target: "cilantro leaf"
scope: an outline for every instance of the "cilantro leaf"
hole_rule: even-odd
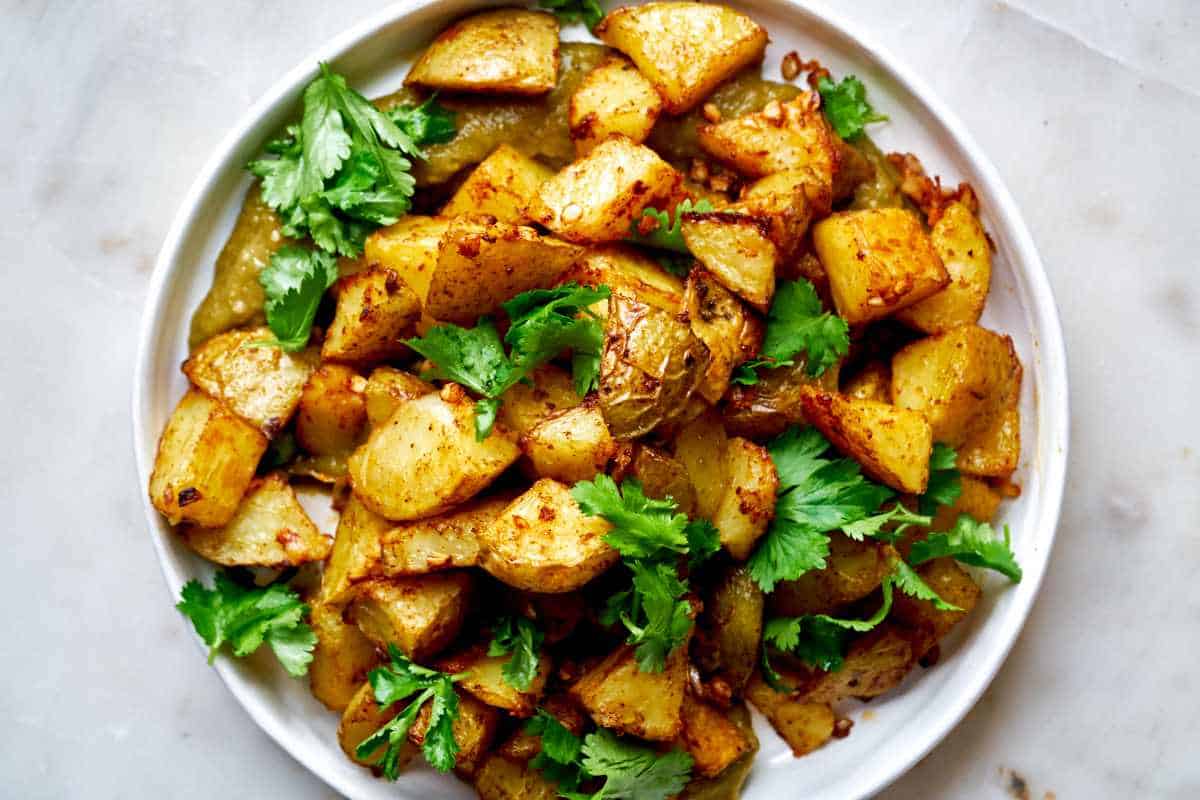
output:
[[[539,0],[539,7],[545,9],[552,10],[563,23],[582,22],[592,31],[605,15],[603,10],[598,0]]]
[[[957,452],[951,447],[935,442],[930,460],[929,478],[926,490],[919,500],[919,509],[922,514],[931,515],[935,514],[939,506],[952,504],[960,497],[962,490],[961,474],[957,468]]]
[[[913,525],[928,525],[933,521],[930,516],[914,513],[898,502],[894,507],[886,511],[844,525],[841,530],[849,538],[860,541],[867,536],[892,543],[898,540],[907,528]],[[900,523],[890,531],[882,530],[888,523]]]
[[[843,318],[825,310],[812,284],[805,279],[780,282],[769,311],[765,336],[760,357],[740,364],[731,381],[745,385],[754,385],[759,381],[755,370],[759,368],[771,368],[794,365],[796,356],[805,355],[805,372],[812,377],[818,377],[849,352],[849,326]]]
[[[699,519],[689,522],[684,531],[687,542],[687,548],[689,556],[689,568],[694,569],[720,550],[719,531],[709,520]]]
[[[652,208],[646,208],[643,212],[643,219],[648,218],[657,221],[657,226],[647,233],[642,233],[637,220],[633,223],[626,240],[639,245],[666,250],[685,255],[690,254],[681,231],[682,215],[690,213],[703,213],[715,211],[712,205],[707,199],[701,199],[693,205],[691,199],[685,199],[675,206],[673,222],[670,213]]]
[[[301,351],[308,343],[314,318],[324,293],[338,278],[336,259],[330,254],[290,245],[281,248],[272,255],[270,263],[259,272],[258,279],[265,292],[265,311],[268,325],[276,341],[264,343],[275,345],[289,352]]]
[[[585,514],[602,517],[614,526],[605,536],[605,540],[627,558],[656,558],[666,553],[686,553],[688,546],[687,528],[688,522],[686,515],[677,512],[677,507],[673,500],[654,500],[645,495],[639,482],[633,479],[626,479],[619,488],[610,476],[601,473],[591,481],[579,481],[570,492]]]
[[[544,709],[539,708],[536,714],[526,723],[524,730],[528,733],[541,737],[541,753],[560,764],[573,764],[581,753],[583,740],[574,734],[555,717]]]
[[[430,144],[437,144],[451,141],[457,134],[454,112],[439,104],[434,94],[418,106],[399,106],[387,112],[393,121],[419,147]]]
[[[194,580],[184,585],[177,608],[191,621],[196,631],[209,647],[209,664],[222,646],[228,644],[234,656],[243,658],[258,649],[265,641],[289,674],[296,678],[306,674],[316,642],[316,635],[303,620],[309,609],[294,591],[282,583],[259,588],[243,588],[222,571],[215,575],[213,590]]]
[[[525,376],[566,349],[572,350],[572,366],[576,393],[581,396],[594,389],[598,380],[600,359],[604,341],[604,330],[599,320],[590,310],[590,306],[611,296],[611,290],[605,286],[594,288],[568,283],[551,289],[540,289],[523,293],[502,304],[512,323],[504,339],[511,348],[511,360],[518,371]]]
[[[586,736],[582,750],[583,758],[582,767],[589,777],[606,779],[603,787],[593,796],[595,800],[664,800],[681,792],[689,781],[694,760],[686,751],[676,749],[662,755],[647,747],[619,738],[608,729],[601,729]]]
[[[494,323],[490,318],[484,317],[472,329],[450,324],[439,325],[430,329],[423,338],[410,338],[406,344],[433,363],[432,377],[456,382],[487,398],[495,399],[517,381],[516,371],[505,353],[501,340]]]
[[[399,761],[407,735],[424,705],[431,702],[430,712],[422,748],[428,762],[441,772],[447,772],[454,767],[459,746],[453,735],[453,723],[459,714],[459,700],[453,684],[463,676],[446,674],[415,664],[394,645],[389,644],[390,663],[370,671],[368,678],[377,703],[384,710],[398,702],[417,695],[400,713],[361,742],[356,749],[356,757],[365,761],[381,750],[385,751],[374,761],[388,780],[396,780],[399,772]]]
[[[510,658],[501,669],[502,679],[511,686],[519,691],[528,691],[537,675],[540,662],[539,653],[544,637],[531,620],[520,616],[509,616],[503,618],[496,624],[492,639],[487,652],[489,656],[512,654]]]
[[[285,466],[293,461],[299,453],[298,446],[295,436],[290,430],[270,441],[267,448],[258,465],[257,472],[261,474]]]
[[[1005,526],[1003,539],[997,538],[989,523],[979,522],[969,515],[964,514],[959,516],[953,529],[948,532],[930,534],[925,540],[916,542],[913,546],[910,555],[910,561],[915,566],[935,558],[948,556],[968,565],[992,569],[1001,573],[1014,582],[1020,582],[1023,573],[1011,549],[1009,528]]]
[[[893,561],[893,570],[891,578],[897,588],[904,593],[914,598],[931,602],[938,610],[947,611],[961,611],[962,609],[943,600],[920,576],[913,568],[898,558]]]
[[[854,75],[848,75],[836,84],[830,77],[824,76],[819,80],[817,88],[822,98],[822,107],[825,115],[840,137],[849,140],[862,134],[866,124],[888,120],[887,116],[877,113],[866,100],[866,88]]]
[[[650,673],[660,672],[664,669],[667,657],[676,648],[685,643],[692,627],[691,604],[685,598],[688,588],[687,583],[679,578],[675,567],[668,563],[649,563],[634,560],[628,564],[633,573],[633,592],[631,596],[636,607],[629,612],[622,613],[621,620],[632,634],[628,641],[635,646],[635,656],[640,671]]]

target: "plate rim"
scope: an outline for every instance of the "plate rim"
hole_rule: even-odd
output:
[[[962,692],[953,710],[940,716],[930,735],[895,744],[889,769],[873,770],[854,789],[854,799],[872,796],[899,778],[946,738],[978,701],[1008,657],[1028,619],[1052,557],[1064,495],[1069,448],[1070,419],[1067,356],[1060,315],[1046,270],[1016,201],[989,158],[959,118],[915,71],[860,29],[844,11],[817,0],[753,0],[767,5],[788,6],[816,16],[870,56],[877,66],[913,97],[959,147],[978,184],[986,186],[992,212],[1009,231],[1013,271],[1028,283],[1030,306],[1025,308],[1048,385],[1056,391],[1039,393],[1035,401],[1039,428],[1054,432],[1057,450],[1038,459],[1033,469],[1041,489],[1035,536],[1044,546],[1044,555],[1026,568],[1023,584],[1028,587],[1003,634],[1004,639]],[[317,62],[337,60],[390,24],[436,3],[432,0],[398,0],[324,41],[277,80],[240,117],[214,148],[183,197],[154,263],[140,322],[131,396],[133,444],[139,487],[146,487],[157,443],[150,445],[146,423],[156,341],[155,334],[163,315],[168,286],[179,268],[181,246],[207,194],[220,179],[223,166],[257,123],[281,104],[297,98],[303,86],[315,76]],[[226,658],[213,663],[219,677],[244,710],[275,743],[310,772],[343,795],[354,797],[354,785],[321,768],[306,746],[293,740],[285,726],[258,700],[259,689],[240,675]],[[158,560],[172,601],[187,578],[170,559],[165,538],[160,533],[161,521],[146,492],[138,488]],[[468,5],[480,8],[501,4],[487,0]],[[203,643],[195,636],[195,644],[203,651]]]

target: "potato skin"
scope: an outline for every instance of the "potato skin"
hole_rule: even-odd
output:
[[[440,212],[443,217],[482,215],[494,217],[500,222],[516,225],[528,225],[531,221],[525,210],[528,202],[542,184],[554,174],[552,170],[507,144],[501,144],[471,172]]]
[[[480,532],[480,566],[499,580],[515,588],[551,594],[568,592],[579,588],[616,562],[620,555],[603,540],[611,525],[601,518],[584,515],[570,494],[569,486],[547,478],[538,481],[527,491],[515,499],[490,526]]]
[[[894,623],[886,621],[877,628],[855,641],[847,651],[842,668],[836,672],[818,673],[796,688],[802,699],[810,703],[834,703],[847,698],[870,698],[884,694],[899,684],[914,665],[919,656],[913,645],[913,637]]]
[[[642,250],[625,245],[612,244],[588,249],[584,257],[562,277],[563,282],[573,281],[589,287],[607,286],[615,293],[620,293],[646,303],[670,314],[678,314],[684,306],[684,284],[678,277],[667,272]],[[608,318],[609,301],[601,301],[589,309],[602,318]]]
[[[724,473],[726,478],[726,488],[712,520],[720,535],[721,544],[735,559],[746,560],[773,517],[779,480],[771,457],[765,448],[740,437],[728,439],[725,455]]]
[[[183,397],[173,412],[160,438],[154,466],[149,483],[149,495],[154,507],[174,525],[184,521],[211,528],[223,526],[232,519],[267,447],[267,439],[261,432],[198,390],[192,388]]]
[[[751,386],[732,386],[726,396],[723,409],[726,428],[732,434],[756,440],[762,440],[778,435],[791,425],[807,423],[802,406],[802,392],[805,386],[814,385],[831,390],[837,388],[839,367],[828,368],[818,379],[808,376],[805,359],[801,355],[794,366],[761,370],[758,384]]]
[[[706,345],[712,357],[700,390],[705,400],[714,405],[719,402],[728,388],[730,376],[737,365],[753,357],[759,352],[764,334],[764,326],[761,319],[753,314],[710,273],[700,267],[692,268],[687,280],[684,301],[690,327],[698,339]]]
[[[414,661],[423,662],[449,645],[459,633],[468,611],[472,589],[472,576],[466,571],[452,571],[422,576],[370,580],[358,586],[346,613],[348,619],[358,626],[365,636],[382,649],[393,643]]]
[[[401,279],[395,270],[377,267],[370,268],[340,279],[336,285],[337,305],[334,319],[327,330],[321,353],[323,360],[362,364],[401,357],[410,351],[402,340],[412,334],[421,315],[421,301],[413,290]]]
[[[318,602],[311,606],[310,621],[317,638],[309,671],[310,688],[314,696],[332,711],[344,712],[367,679],[367,673],[382,661],[373,643],[363,635],[357,627],[344,621],[341,610]]]
[[[824,569],[811,571],[794,580],[780,582],[769,598],[771,614],[777,616],[799,616],[821,613],[830,613],[840,606],[864,598],[876,590],[891,570],[891,565],[883,546],[873,541],[857,542],[838,532],[830,533],[830,552]]]
[[[349,458],[350,479],[355,492],[367,507],[386,518],[398,521],[417,519],[443,512],[475,495],[515,461],[520,453],[514,435],[498,424],[483,442],[475,441],[474,405],[456,385],[450,384],[440,392],[416,398],[401,405],[386,424],[371,432],[370,439]]]
[[[735,693],[741,693],[758,665],[761,635],[763,624],[764,595],[743,565],[729,565],[714,586],[706,604],[704,619],[713,649],[713,668],[724,679]]]
[[[518,9],[502,9],[473,14],[455,23],[440,34],[414,65],[405,81],[406,85],[454,91],[528,95],[544,94],[555,87],[558,68],[558,21],[552,14]]]
[[[343,365],[326,363],[313,373],[302,391],[296,423],[296,436],[299,443],[310,454],[320,456],[347,456],[358,443],[367,423],[367,410],[365,394],[366,380],[354,370]]]
[[[682,730],[682,706],[688,671],[687,644],[672,651],[662,672],[656,673],[643,672],[638,669],[633,647],[623,645],[583,675],[570,689],[570,693],[587,711],[598,725],[653,741],[672,741]]]
[[[585,155],[612,133],[620,134],[637,143],[645,141],[658,118],[664,103],[651,83],[625,58],[615,57],[605,62],[587,74],[571,98],[568,113],[569,131],[579,156]]]

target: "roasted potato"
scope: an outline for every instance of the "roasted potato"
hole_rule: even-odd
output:
[[[383,576],[380,568],[382,536],[392,526],[386,519],[372,512],[361,503],[357,497],[351,494],[340,516],[331,553],[322,576],[320,601],[331,606],[341,606],[352,599],[355,585],[369,578]]]
[[[542,184],[529,209],[531,218],[568,241],[580,243],[599,243],[617,241],[628,235],[633,224],[641,219],[643,210],[649,207],[667,207],[679,193],[683,177],[653,151],[620,135],[614,134],[593,148],[587,155],[573,163]]]
[[[417,397],[435,392],[435,386],[410,373],[391,367],[382,366],[373,370],[366,382],[363,392],[366,402],[367,417],[369,428],[373,430],[387,422],[400,404]]]
[[[720,535],[721,544],[735,559],[746,560],[774,515],[776,495],[779,483],[774,464],[765,448],[746,439],[734,437],[728,440],[724,456],[725,490],[712,520]]]
[[[754,745],[738,725],[730,720],[718,709],[685,693],[681,707],[683,743],[694,760],[693,774],[709,778],[717,776],[744,754],[753,750]]]
[[[623,645],[585,673],[570,689],[570,693],[584,708],[597,724],[627,734],[654,741],[672,741],[682,730],[682,703],[688,676],[687,645],[676,648],[669,656],[662,672],[644,672],[639,670],[632,646]]]
[[[329,554],[333,541],[321,534],[302,508],[286,479],[279,473],[273,473],[251,483],[233,517],[226,525],[218,528],[187,526],[182,529],[182,534],[189,547],[208,560],[227,566],[282,567],[297,566],[312,561],[323,561]]]
[[[267,327],[228,331],[213,337],[197,348],[183,365],[183,371],[191,383],[272,438],[288,424],[300,401],[301,391],[316,366],[317,352],[312,348],[296,353],[288,353],[277,347],[266,345],[275,338]]]
[[[355,694],[343,713],[337,733],[339,743],[344,753],[355,763],[369,767],[382,755],[382,751],[370,754],[367,759],[361,759],[357,756],[356,749],[360,744],[384,725],[392,720],[404,707],[403,703],[395,703],[383,710],[375,700],[374,691],[369,683],[364,683]],[[418,747],[407,742],[402,748],[399,762],[401,766],[406,765],[419,752]]]
[[[882,208],[871,210],[839,212],[818,222],[812,229],[813,246],[828,276],[832,296],[839,315],[855,325],[890,315],[943,289],[951,280],[917,215],[903,209]]]
[[[701,101],[711,91],[743,67],[759,60],[763,55],[767,41],[767,32],[747,16],[722,6],[680,2],[654,2],[645,5],[621,7],[608,14],[595,30],[596,35],[604,42],[628,55],[661,95],[668,113],[679,114],[687,111]]]
[[[883,403],[891,403],[891,378],[890,365],[881,361],[871,361],[843,383],[842,392],[847,398]]]
[[[359,627],[365,636],[382,649],[393,643],[414,661],[422,662],[441,651],[452,642],[460,630],[468,612],[473,579],[467,571],[450,571],[430,575],[370,580],[359,585],[346,612],[348,619]]]
[[[985,231],[974,213],[962,202],[955,202],[948,207],[932,228],[930,235],[932,245],[946,269],[951,281],[942,290],[898,312],[896,316],[902,322],[926,333],[932,334],[942,332],[956,326],[977,323],[982,313],[990,287],[991,269],[990,246]]]
[[[635,448],[632,460],[629,466],[628,475],[638,480],[647,496],[656,499],[672,498],[681,513],[691,516],[695,513],[695,491],[690,481],[686,467],[679,461],[664,451],[649,445],[639,444]]]
[[[743,786],[750,772],[759,743],[754,731],[749,711],[742,703],[731,707],[725,717],[735,724],[749,743],[751,749],[717,775],[709,778],[694,775],[679,796],[679,800],[739,800]]]
[[[532,228],[501,223],[491,218],[461,219],[453,220],[440,243],[437,264],[432,276],[425,304],[425,312],[436,319],[471,326],[479,316],[495,312],[503,302],[524,291],[550,285],[583,254],[580,248],[540,234]]]
[[[798,699],[776,691],[764,682],[760,674],[756,672],[746,690],[746,699],[764,715],[778,734],[791,748],[796,757],[802,756],[815,750],[827,742],[833,735],[835,716],[829,703],[814,699]]]
[[[339,280],[336,286],[337,304],[334,318],[327,331],[321,350],[322,359],[355,364],[366,364],[402,356],[409,350],[402,340],[412,334],[421,315],[421,300],[393,269],[372,267]]]
[[[565,485],[549,478],[539,480],[527,491],[512,502],[490,526],[480,532],[480,567],[508,585],[524,590],[545,593],[569,592],[580,587],[615,563],[619,555],[603,539],[610,526],[603,518],[584,515]]]
[[[514,225],[526,225],[531,222],[525,207],[541,185],[553,175],[554,171],[507,144],[501,144],[473,170],[440,212],[443,217],[488,215],[496,218],[499,222]]]
[[[573,281],[585,286],[607,286],[615,293],[620,293],[647,303],[670,314],[677,314],[683,309],[684,284],[678,277],[665,271],[643,251],[624,245],[608,245],[589,249],[583,259],[562,277],[564,282]],[[608,301],[602,301],[589,309],[600,317],[607,317],[609,305]]]
[[[797,688],[801,698],[808,703],[834,703],[847,698],[869,698],[881,695],[898,685],[915,664],[919,654],[914,650],[912,637],[894,623],[885,622],[852,643],[845,656],[842,668],[834,672],[817,672]]]
[[[763,624],[764,594],[743,565],[730,565],[720,574],[706,603],[704,620],[712,647],[711,671],[718,673],[735,693],[741,693],[758,664],[761,635]]]
[[[931,602],[914,598],[904,593],[896,593],[891,614],[896,621],[914,628],[922,628],[930,631],[933,640],[941,639],[970,613],[977,603],[981,595],[981,589],[968,572],[961,567],[951,558],[936,558],[917,567],[917,571],[929,587],[948,603],[958,607],[960,611],[939,610]],[[916,653],[919,658],[924,653]]]
[[[149,481],[149,494],[154,507],[174,525],[184,521],[211,528],[223,527],[234,517],[243,496],[254,477],[258,463],[267,446],[267,438],[258,430],[200,391],[192,388],[182,398],[169,419],[159,441],[154,467]]]
[[[413,66],[405,81],[406,85],[438,90],[527,95],[541,95],[553,89],[556,83],[559,58],[558,21],[552,14],[520,9],[500,9],[476,13],[459,21],[441,33]]]
[[[428,296],[430,284],[438,259],[439,245],[450,225],[450,220],[409,214],[393,225],[378,229],[369,235],[364,244],[363,261],[395,272],[414,292],[424,306]]]
[[[641,143],[648,137],[663,107],[663,101],[651,83],[627,60],[617,57],[604,62],[586,75],[570,101],[568,113],[569,130],[578,155],[584,156],[611,134],[621,134],[634,142]]]
[[[616,451],[616,445],[600,410],[595,403],[586,403],[580,406],[551,414],[536,425],[519,440],[522,450],[531,461],[534,474],[539,477],[551,478],[570,484],[583,480],[589,480],[604,470]]]
[[[969,436],[958,450],[957,464],[962,473],[987,477],[1006,478],[1017,468],[1020,454],[1020,425],[1019,396],[1023,369],[1017,360],[1013,365],[998,411],[988,424]]]
[[[972,435],[988,429],[1009,398],[1014,376],[1021,369],[1011,339],[973,325],[967,325],[911,343],[892,358],[891,400],[896,406],[921,412],[929,420],[934,440],[956,447],[965,443]]]
[[[305,450],[314,455],[348,455],[361,439],[367,424],[367,407],[365,393],[367,381],[352,368],[327,362],[314,372],[305,385],[301,397],[296,422],[296,439]]]
[[[310,622],[318,639],[308,671],[312,694],[331,710],[339,712],[346,710],[366,680],[368,672],[379,664],[381,660],[374,644],[354,625],[344,622],[341,609],[318,602],[311,606]]]
[[[437,669],[447,673],[465,675],[457,685],[488,705],[507,711],[516,716],[527,717],[534,713],[552,669],[552,659],[544,652],[539,654],[538,670],[528,690],[522,691],[512,686],[503,676],[503,668],[512,657],[508,654],[489,656],[485,645],[477,645],[438,661]]]
[[[696,337],[705,344],[711,355],[711,361],[699,391],[708,403],[716,405],[728,389],[730,376],[737,365],[757,355],[762,343],[764,328],[761,319],[753,314],[710,273],[700,268],[693,268],[688,276],[684,298],[689,324]]]
[[[687,325],[671,315],[638,300],[616,293],[610,299],[604,350],[602,354],[599,393],[600,405],[613,436],[619,439],[629,439],[645,434],[666,422],[680,421],[686,415],[688,401],[697,391],[707,371],[710,355],[706,346],[695,336]]]
[[[769,236],[783,260],[790,260],[797,256],[804,245],[805,237],[814,213],[829,213],[826,184],[815,182],[810,172],[798,168],[771,174],[755,182],[743,190],[740,201],[734,208],[750,216],[767,222]]]
[[[768,311],[774,294],[776,267],[780,260],[779,253],[770,237],[770,225],[766,219],[732,211],[684,214],[681,229],[688,248],[700,263],[725,287],[765,315]]]
[[[550,416],[579,406],[584,400],[576,393],[571,375],[556,366],[545,365],[535,370],[530,377],[530,384],[522,382],[513,386],[502,395],[502,402],[497,418],[499,423],[518,435],[528,434],[539,423]]]
[[[855,541],[838,532],[830,533],[829,553],[825,568],[807,572],[797,579],[779,582],[769,599],[771,614],[781,616],[798,616],[832,612],[838,607],[865,597],[875,591],[892,569],[888,556],[883,546],[874,541]]]
[[[349,473],[354,491],[368,508],[389,519],[405,521],[441,513],[477,494],[521,455],[514,435],[498,423],[486,440],[476,441],[473,402],[453,383],[440,392],[420,397],[402,404],[385,424],[372,432],[367,442],[349,458]]]
[[[380,540],[380,572],[387,576],[417,575],[454,568],[465,568],[477,566],[479,558],[479,534],[488,526],[493,523],[511,499],[508,494],[476,500],[441,515],[400,524],[385,531]]]
[[[707,519],[712,519],[721,503],[727,486],[725,467],[725,455],[727,436],[720,415],[714,412],[708,412],[685,425],[677,432],[674,442],[674,453],[677,460],[684,466],[694,490],[697,516]]]
[[[547,779],[541,771],[525,763],[514,761],[497,753],[492,753],[485,758],[474,775],[474,787],[481,800],[556,800],[558,795],[557,785]]]
[[[452,724],[453,736],[460,748],[456,758],[456,770],[460,775],[471,777],[493,741],[499,728],[500,716],[497,710],[456,687],[459,700],[459,712]],[[409,741],[417,745],[421,745],[427,732],[432,708],[432,703],[426,703],[421,709],[408,734]]]
[[[732,385],[724,401],[724,424],[731,434],[758,440],[770,438],[781,433],[790,425],[806,423],[801,396],[804,386],[815,386],[834,391],[838,384],[838,366],[827,369],[818,379],[808,376],[806,360],[801,354],[794,365],[761,370],[758,383],[752,386]]]

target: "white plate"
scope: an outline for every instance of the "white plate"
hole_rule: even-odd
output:
[[[984,222],[997,247],[992,292],[982,324],[1013,336],[1025,369],[1022,403],[1023,459],[1016,477],[1022,496],[1002,507],[1025,578],[1017,587],[988,575],[983,601],[963,629],[943,645],[941,662],[932,670],[915,670],[899,689],[871,704],[869,715],[855,709],[853,733],[798,761],[760,719],[756,720],[762,743],[744,798],[804,797],[810,800],[843,800],[871,795],[895,779],[938,743],[974,704],[1004,660],[1030,610],[1050,554],[1063,492],[1068,432],[1067,381],[1063,340],[1053,296],[1029,233],[994,168],[957,119],[918,78],[877,47],[862,40],[840,13],[795,0],[753,0],[734,4],[766,26],[772,39],[763,68],[768,77],[777,77],[781,57],[790,50],[820,59],[838,74],[856,73],[868,86],[872,103],[892,119],[870,131],[883,149],[918,153],[930,171],[952,182],[968,179],[979,193]],[[483,4],[469,0],[408,1],[393,6],[331,40],[277,83],[222,142],[185,197],[156,263],[143,319],[133,395],[134,439],[141,486],[147,485],[158,435],[187,384],[178,367],[186,355],[188,319],[207,289],[217,253],[231,229],[249,180],[242,166],[288,121],[298,116],[299,95],[321,60],[329,61],[369,97],[396,89],[407,69],[407,58],[458,15]],[[468,785],[418,767],[392,786],[345,759],[335,740],[336,717],[310,696],[306,681],[291,680],[266,657],[236,661],[219,656],[215,669],[256,722],[288,752],[343,794],[355,798],[474,798]],[[212,570],[178,542],[146,499],[145,514],[173,598],[188,578],[209,576]],[[588,33],[578,26],[564,32],[565,38],[584,39]]]

